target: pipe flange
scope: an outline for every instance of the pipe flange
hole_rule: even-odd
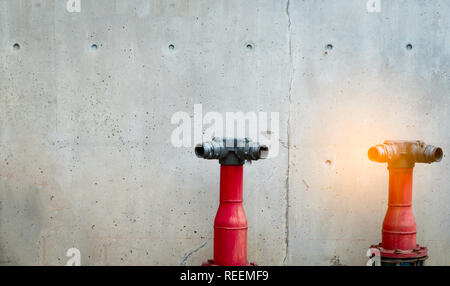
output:
[[[375,248],[379,250],[380,251],[380,255],[382,258],[399,259],[422,259],[424,260],[428,258],[428,251],[427,247],[424,247],[417,244],[415,248],[413,249],[408,250],[392,249],[393,250],[388,249],[384,249],[381,244],[375,245],[373,245],[369,248]]]
[[[202,266],[220,266],[216,264],[215,265],[214,260],[211,259],[206,262],[204,262],[203,261]],[[256,263],[252,262],[248,263],[245,265],[241,265],[244,266],[259,266]]]

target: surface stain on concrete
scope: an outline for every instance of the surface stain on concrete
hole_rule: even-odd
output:
[[[305,187],[305,191],[308,191],[310,187],[304,179],[302,179],[302,181],[306,188]]]
[[[340,258],[339,256],[333,256],[330,260],[331,265],[334,266],[343,266],[345,265],[341,263]]]

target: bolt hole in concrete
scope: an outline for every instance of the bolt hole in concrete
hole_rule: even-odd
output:
[[[20,46],[18,43],[16,43],[13,45],[13,49],[16,50],[20,50],[21,47]]]
[[[331,44],[327,44],[326,46],[326,50],[332,50],[333,49],[333,45]]]
[[[172,44],[171,44],[168,46],[169,50],[174,50],[175,48],[176,47]]]
[[[98,49],[98,45],[96,44],[92,44],[91,46],[91,50],[95,50],[94,51]]]
[[[413,47],[412,44],[407,44],[406,47],[407,50],[412,50]]]
[[[331,166],[332,162],[331,160],[326,160],[325,163],[326,166]]]
[[[247,50],[251,51],[252,49],[253,51],[253,45],[251,44],[247,44],[246,46]]]

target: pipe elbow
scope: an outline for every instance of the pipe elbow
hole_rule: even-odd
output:
[[[258,151],[259,159],[264,159],[268,158],[269,153],[269,149],[268,146],[264,145],[261,145]]]
[[[388,161],[388,155],[386,149],[384,145],[377,145],[370,148],[369,147],[368,154],[368,158],[372,161],[383,163]]]
[[[268,157],[269,149],[266,145],[261,145],[258,143],[254,144],[256,145],[251,146],[249,152],[247,153],[246,160],[254,160],[265,159]]]
[[[198,158],[204,158],[206,151],[205,153],[205,148],[202,143],[195,145],[195,153]]]
[[[211,159],[217,159],[219,155],[216,151],[220,151],[219,148],[215,148],[214,143],[215,142],[203,142],[205,143],[200,143],[195,146],[195,153],[198,158]]]
[[[438,147],[430,145],[426,145],[423,149],[419,151],[419,156],[417,156],[417,162],[428,163],[438,162],[442,160],[443,156],[443,151],[441,147]]]

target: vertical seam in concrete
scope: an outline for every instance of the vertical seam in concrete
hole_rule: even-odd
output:
[[[53,45],[52,49],[53,55],[53,83],[52,85],[53,91],[52,91],[55,97],[55,133],[56,131],[55,138],[56,136],[55,141],[58,140],[58,96],[56,78],[56,71],[57,67],[56,56],[56,10],[56,5],[57,4],[53,3],[53,40],[52,38]],[[55,147],[57,146],[55,143]]]
[[[286,203],[285,216],[285,256],[283,260],[283,265],[287,265],[287,263],[289,252],[289,186],[290,164],[290,131],[291,109],[291,102],[292,100],[291,95],[293,82],[294,68],[292,54],[292,41],[291,28],[290,5],[290,0],[287,0],[286,6],[286,10],[285,10],[288,22],[288,44],[290,67],[290,75],[288,101],[288,107],[287,134],[287,143],[288,151],[287,165],[286,186],[286,192],[285,199]]]

